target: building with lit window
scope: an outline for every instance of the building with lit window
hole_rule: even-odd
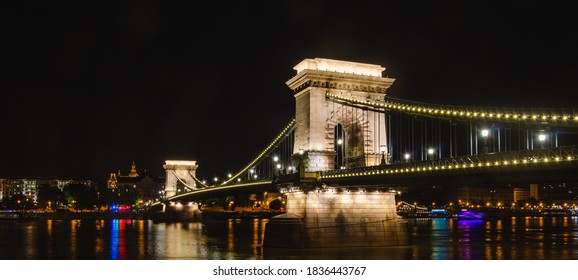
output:
[[[116,173],[110,173],[107,183],[107,188],[111,194],[112,201],[121,204],[127,204],[131,205],[135,204],[140,205],[153,202],[164,197],[165,177],[156,177],[146,170],[140,173],[136,169],[136,165],[133,161],[130,172],[126,175],[122,175],[120,170]]]
[[[91,180],[81,179],[72,179],[50,178],[0,178],[0,201],[5,201],[10,199],[15,196],[21,197],[25,201],[22,201],[33,205],[37,203],[38,199],[38,191],[40,186],[47,186],[58,189],[59,191],[63,190],[66,185],[83,185],[95,189],[97,188],[97,183]]]

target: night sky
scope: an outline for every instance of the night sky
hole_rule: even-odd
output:
[[[131,162],[136,161],[138,171],[148,170],[155,176],[164,175],[163,163],[168,159],[197,160],[199,178],[221,177],[242,167],[261,151],[295,114],[294,95],[284,82],[296,74],[293,67],[305,58],[327,58],[377,64],[386,67],[384,75],[397,79],[388,92],[388,96],[430,103],[501,107],[578,107],[578,22],[575,8],[551,1],[350,1],[355,4],[337,1],[294,1],[217,1],[178,3],[174,1],[56,1],[39,2],[13,1],[2,4],[0,11],[1,123],[0,177],[70,177],[92,179],[104,185],[110,172],[129,173]]]

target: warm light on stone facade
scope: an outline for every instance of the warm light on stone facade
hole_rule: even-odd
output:
[[[304,150],[308,152],[302,160],[307,163],[304,171],[321,171],[334,169],[335,150],[334,145],[335,138],[334,129],[337,124],[341,124],[345,131],[346,139],[344,139],[346,167],[355,167],[381,164],[380,146],[385,145],[388,152],[386,136],[385,121],[385,114],[334,103],[326,98],[326,94],[330,94],[363,100],[384,100],[385,92],[393,83],[394,79],[383,77],[381,72],[385,70],[383,66],[361,63],[317,58],[304,60],[294,68],[298,73],[286,83],[294,92],[296,103],[296,125],[294,151]]]
[[[196,188],[196,184],[194,178],[196,175],[196,170],[198,166],[196,165],[196,161],[169,160],[168,160],[166,160],[164,167],[166,171],[165,197],[169,197],[175,195],[177,191],[177,185],[180,180],[184,184],[188,187],[192,188]]]

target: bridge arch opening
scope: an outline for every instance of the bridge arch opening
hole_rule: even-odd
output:
[[[334,144],[335,158],[334,169],[340,169],[345,166],[346,142],[346,136],[345,131],[343,127],[339,122],[338,124],[334,126]]]

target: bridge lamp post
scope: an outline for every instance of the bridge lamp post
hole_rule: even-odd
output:
[[[252,176],[253,178],[253,173],[255,173],[255,170],[254,169],[250,169],[249,172],[249,174],[248,178],[249,176],[248,181],[252,180],[251,179]]]
[[[381,157],[380,165],[386,165],[385,154],[386,150],[386,146],[384,145],[380,145],[380,149]]]
[[[410,156],[409,152],[408,154],[407,152],[405,155],[404,153],[404,158],[406,162],[409,162]]]
[[[216,185],[218,184],[218,177],[214,177],[215,186]]]
[[[538,139],[540,143],[540,148],[544,148],[544,143],[546,140],[546,134],[542,133],[540,133],[538,137]]]
[[[427,160],[428,158],[428,160],[433,158],[433,156],[435,152],[436,151],[432,148],[428,148],[427,152],[428,156]]]
[[[487,129],[483,129],[481,132],[481,136],[483,137],[484,141],[484,145],[482,149],[482,153],[485,154],[487,154],[489,152],[488,143],[489,130]]]

